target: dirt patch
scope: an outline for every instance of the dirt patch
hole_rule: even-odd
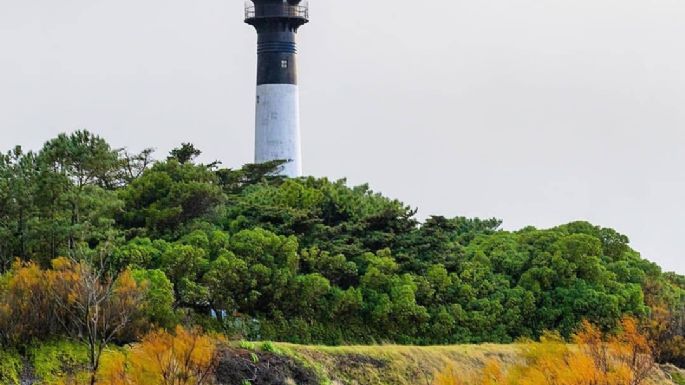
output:
[[[20,385],[32,385],[40,380],[36,376],[29,360],[22,356],[22,361],[23,365],[21,374],[20,375]]]
[[[320,381],[314,371],[301,365],[291,358],[265,352],[253,352],[241,349],[225,348],[220,352],[219,361],[215,373],[217,381],[223,385],[241,385],[246,379],[253,385],[318,385]]]

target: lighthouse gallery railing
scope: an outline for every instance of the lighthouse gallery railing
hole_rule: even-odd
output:
[[[247,5],[245,9],[245,19],[275,17],[298,18],[309,19],[309,10],[308,6],[299,5],[277,4],[268,4],[266,5]]]

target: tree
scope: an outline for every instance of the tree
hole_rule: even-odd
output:
[[[88,347],[90,384],[94,385],[104,350],[113,340],[124,333],[126,328],[132,323],[140,311],[143,301],[143,292],[138,286],[130,271],[126,270],[117,276],[111,275],[103,265],[95,266],[82,262],[76,262],[65,259],[58,259],[53,263],[55,288],[54,300],[61,312],[60,322],[68,333],[74,338],[81,339]]]
[[[217,183],[216,175],[204,166],[187,163],[181,163],[174,159],[163,162],[157,163],[126,187],[119,192],[119,197],[124,201],[124,211],[117,217],[119,225],[134,231],[138,231],[142,235],[159,238],[168,237],[179,237],[180,228],[191,221],[210,215],[222,202],[224,198],[221,188]]]
[[[30,226],[37,216],[37,208],[35,202],[37,191],[38,168],[35,153],[24,153],[20,146],[4,155],[0,153],[0,272],[4,271],[9,268],[13,258],[18,257],[25,260],[30,256],[31,233]]]
[[[242,193],[248,187],[256,185],[260,183],[265,183],[271,185],[277,185],[286,180],[286,177],[277,173],[287,161],[281,160],[276,160],[263,163],[255,164],[248,164],[237,170],[227,169],[221,169],[216,171],[217,176],[220,184],[226,193],[230,195],[236,195]]]
[[[201,285],[201,277],[208,269],[209,263],[206,257],[206,251],[202,248],[187,244],[175,243],[162,253],[160,257],[160,266],[166,275],[173,284],[178,302],[197,309],[206,309],[208,304],[208,292],[206,288]]]
[[[250,278],[248,266],[245,261],[237,257],[232,253],[229,252],[224,255],[220,256],[214,261],[211,264],[208,272],[204,275],[203,280],[209,291],[209,298],[210,306],[219,321],[223,321],[224,315],[233,313],[246,306],[245,300],[254,288],[254,284]]]
[[[181,164],[185,164],[191,162],[196,158],[201,155],[202,152],[198,149],[191,143],[184,143],[179,147],[175,148],[170,151],[170,155],[167,160],[175,160]]]
[[[154,162],[152,156],[154,149],[148,148],[136,154],[132,154],[127,151],[123,150],[120,151],[122,167],[119,173],[120,174],[120,178],[123,184],[128,184],[141,176]]]
[[[112,149],[104,139],[85,130],[75,132],[70,135],[62,134],[46,143],[41,150],[40,155],[42,161],[55,172],[66,177],[75,185],[76,189],[80,189],[87,185],[94,184],[104,188],[114,188],[113,178],[119,165],[118,151]]]
[[[675,364],[681,367],[685,366],[685,322],[685,309],[684,298],[680,291],[683,281],[674,274],[667,274],[666,277],[649,277],[644,284],[644,293],[645,301],[651,310],[648,317],[642,320],[642,324],[646,329],[652,349],[658,362]]]
[[[617,359],[623,363],[630,371],[632,375],[631,385],[638,385],[646,381],[655,368],[655,359],[652,348],[646,335],[639,329],[638,322],[632,318],[626,317],[621,322],[621,332],[610,340],[611,347]]]
[[[104,139],[83,129],[70,135],[62,134],[46,143],[41,150],[38,157],[44,185],[40,187],[45,210],[50,224],[61,224],[61,229],[52,228],[47,230],[55,236],[57,231],[65,233],[69,252],[73,253],[78,243],[91,241],[91,233],[107,233],[113,223],[112,216],[121,206],[112,190],[118,186],[117,175],[120,169],[119,151],[112,149]],[[57,245],[53,244],[51,258],[57,257]],[[92,228],[92,232],[86,228]]]
[[[154,327],[173,328],[177,323],[177,318],[174,312],[174,304],[175,300],[173,288],[173,285],[162,270],[133,270],[131,273],[137,284],[144,292],[141,307],[142,316],[140,321],[143,322],[142,328],[147,328],[151,323]]]
[[[49,270],[52,260],[65,255],[76,265],[96,260],[94,271],[104,269],[99,284],[111,286],[119,272],[131,270],[143,298],[139,317],[115,339],[126,343],[151,324],[172,328],[181,314],[186,321],[226,331],[246,319],[255,336],[307,343],[356,343],[382,340],[418,344],[473,342],[510,342],[521,337],[537,338],[546,330],[556,330],[568,339],[584,318],[599,326],[602,331],[611,330],[626,315],[638,318],[647,329],[657,360],[685,363],[685,277],[666,273],[632,249],[626,236],[582,221],[547,229],[501,230],[501,220],[434,216],[419,222],[415,209],[372,190],[368,185],[350,186],[347,181],[313,177],[288,179],[278,175],[279,161],[230,169],[196,163],[200,150],[187,143],[174,150],[166,160],[155,162],[149,149],[136,153],[114,148],[103,139],[85,130],[53,138],[36,154],[16,148],[0,156],[0,274],[0,323],[20,319],[22,324],[6,326],[5,341],[19,344],[23,339],[72,333],[53,320],[67,308],[56,311],[43,294],[65,289],[62,278],[69,282],[70,269]],[[32,307],[49,309],[37,315],[29,313]],[[97,258],[107,255],[106,265]],[[15,257],[23,262],[14,268]]]

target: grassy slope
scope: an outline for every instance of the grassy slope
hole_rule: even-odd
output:
[[[271,348],[291,357],[317,372],[319,378],[324,380],[322,385],[430,385],[434,373],[449,364],[453,364],[467,376],[470,372],[479,371],[485,363],[494,360],[498,362],[505,368],[519,362],[522,358],[520,345],[496,345],[492,344],[421,347],[387,345],[371,346],[347,346],[341,347],[307,346],[279,343],[274,343]],[[22,370],[11,365],[13,361],[7,357],[17,357],[17,362],[21,361],[18,355],[0,351],[0,385],[13,384],[19,379],[20,374],[31,375],[21,379],[26,380],[37,377],[50,381],[54,376],[67,374],[82,369],[85,360],[78,345],[66,342],[46,343],[34,348],[25,361],[29,370]],[[685,372],[671,366],[665,366],[655,375],[655,385],[685,385]],[[262,350],[265,346],[259,342],[247,350]],[[273,366],[265,370],[274,373],[279,369]],[[261,363],[278,365],[277,360]],[[235,350],[246,352],[234,343]],[[676,382],[666,379],[670,375]]]
[[[278,343],[276,347],[284,353],[292,356],[315,369],[324,378],[334,385],[430,385],[434,373],[451,363],[466,374],[479,371],[485,363],[495,359],[504,369],[521,361],[521,346],[515,344],[509,345],[496,345],[492,344],[425,347],[395,346],[357,346],[339,347],[305,346]],[[655,376],[654,383],[660,385],[673,385],[664,372],[659,371]]]
[[[516,345],[469,345],[425,347],[397,346],[393,345],[377,346],[353,346],[339,347],[305,346],[286,344],[276,344],[278,348],[285,353],[293,356],[316,369],[324,377],[330,379],[333,384],[386,385],[429,385],[434,373],[451,363],[465,372],[478,371],[487,361],[495,360],[505,367],[512,365],[520,360],[520,347]]]

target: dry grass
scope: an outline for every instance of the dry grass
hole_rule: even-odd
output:
[[[521,346],[516,344],[508,345],[496,345],[492,344],[422,347],[390,345],[329,347],[325,346],[304,346],[288,344],[276,344],[280,350],[315,368],[323,377],[328,379],[330,384],[353,385],[430,385],[436,372],[450,365],[467,375],[481,370],[486,363],[495,361],[505,368],[519,362],[521,358]]]
[[[494,344],[439,346],[422,347],[390,345],[329,347],[330,346],[304,346],[277,342],[274,346],[283,353],[293,357],[316,370],[321,377],[325,379],[322,385],[431,385],[435,373],[451,365],[466,379],[473,374],[480,373],[486,364],[494,362],[498,364],[505,370],[522,362],[524,345],[517,344],[503,345]],[[653,384],[664,385],[676,385],[670,379],[670,375],[658,370],[652,378]]]

